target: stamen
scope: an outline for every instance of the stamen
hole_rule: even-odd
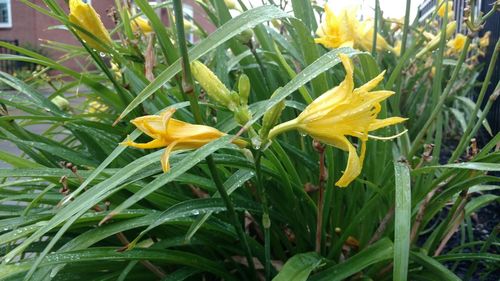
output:
[[[392,136],[384,137],[369,135],[367,136],[370,138],[380,140],[390,140],[398,137],[404,134],[409,130],[405,129],[404,131],[398,134]]]

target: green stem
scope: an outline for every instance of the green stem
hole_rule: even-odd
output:
[[[226,206],[234,227],[240,240],[243,244],[248,265],[251,272],[254,273],[254,279],[256,278],[255,273],[255,267],[250,247],[242,226],[238,219],[238,217],[233,204],[229,197],[229,196],[218,173],[216,164],[212,156],[210,154],[206,159],[208,166],[217,189]],[[174,8],[174,12],[175,14],[178,44],[182,57],[182,64],[184,80],[187,84],[195,89],[191,72],[188,53],[185,38],[185,32],[184,32],[182,4],[181,0],[173,0]],[[183,95],[187,95],[190,103],[195,120],[199,124],[204,124],[197,98],[197,95],[195,91],[188,95],[183,90]]]
[[[406,3],[405,11],[405,15],[404,22],[402,39],[401,44],[401,49],[400,56],[403,56],[406,50],[407,38],[408,37],[409,25],[410,12],[411,0],[407,0]]]
[[[477,99],[476,104],[471,115],[465,131],[457,147],[450,158],[448,163],[452,163],[457,160],[462,153],[465,147],[470,139],[471,132],[473,131],[473,127],[477,124],[482,124],[479,122],[475,122],[476,117],[482,104],[484,97],[490,83],[491,78],[495,68],[498,57],[500,46],[500,39],[496,43],[494,51],[492,55],[488,69],[479,94]]]
[[[415,138],[407,157],[407,159],[411,159],[415,154],[420,146],[421,146],[421,142],[426,133],[428,129],[432,124],[440,112],[445,101],[451,91],[451,89],[457,78],[468,51],[467,51],[471,42],[471,38],[467,37],[464,47],[461,53],[457,63],[453,71],[452,75],[439,99],[430,116],[420,131]]]
[[[264,239],[265,261],[265,280],[271,280],[271,251],[270,230],[271,222],[269,214],[269,208],[267,194],[265,187],[262,183],[261,162],[261,158],[262,154],[260,150],[256,152],[255,159],[256,180],[260,198],[262,203],[263,214],[262,219],[262,223],[264,230]]]
[[[379,12],[379,0],[375,0],[375,8],[374,25],[374,29],[372,41],[372,48],[371,53],[374,58],[376,55],[376,47],[378,30]]]
[[[184,17],[183,13],[181,0],[174,0],[174,9],[176,24],[177,38],[178,46],[180,50],[182,58],[183,80],[188,87],[194,87],[193,79],[190,67],[188,52],[185,40],[185,34],[183,22],[184,22]],[[185,94],[189,100],[191,109],[197,123],[203,124],[203,120],[197,99],[197,96],[194,91],[190,94],[186,94],[183,90],[183,94]]]

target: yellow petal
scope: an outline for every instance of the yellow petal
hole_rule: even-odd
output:
[[[170,168],[169,159],[170,154],[175,147],[178,143],[178,141],[175,141],[170,144],[167,147],[162,155],[161,159],[160,159],[163,171],[164,172],[168,172]]]
[[[170,118],[174,113],[176,109],[168,109],[160,115],[149,115],[136,118],[131,121],[137,128],[149,136],[153,138],[166,138],[167,129],[166,127]]]
[[[131,26],[133,31],[136,32],[140,31],[144,33],[145,34],[149,33],[153,31],[153,29],[149,23],[148,21],[141,17],[137,17],[131,21]]]
[[[363,85],[359,87],[354,90],[356,92],[368,92],[376,87],[384,78],[385,70],[382,72],[374,78]]]
[[[343,54],[339,54],[339,57],[343,64],[346,72],[345,80],[338,86],[324,93],[319,97],[312,102],[298,117],[299,122],[311,122],[324,116],[330,112],[334,109],[336,105],[341,104],[348,96],[352,94],[354,85],[353,78],[353,71],[352,64],[350,59],[347,55]]]
[[[345,187],[349,185],[361,172],[362,163],[359,158],[356,151],[355,147],[344,137],[342,140],[348,148],[349,152],[348,163],[343,175],[342,176],[335,184],[340,187]]]
[[[164,147],[168,145],[168,143],[163,140],[157,139],[155,139],[147,143],[138,143],[128,140],[124,142],[120,143],[121,145],[144,149],[150,149]]]
[[[113,43],[109,34],[101,20],[99,16],[96,12],[91,5],[84,3],[80,0],[70,0],[69,2],[70,12],[69,19],[72,23],[77,25],[91,33],[105,44],[109,44]],[[89,46],[93,48],[104,52],[108,51],[107,48],[86,34],[77,30],[76,32]]]
[[[407,120],[407,118],[397,117],[389,117],[391,118],[381,119],[377,119],[372,122],[369,127],[369,131],[377,130],[378,129],[391,125],[403,122]]]
[[[225,135],[224,133],[210,126],[198,125],[188,123],[178,120],[171,118],[168,124],[167,132],[168,138],[173,139],[184,139],[183,143],[184,142],[200,143],[202,145]]]

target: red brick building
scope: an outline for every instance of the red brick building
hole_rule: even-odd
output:
[[[78,44],[78,42],[69,31],[59,28],[50,28],[55,26],[62,25],[58,21],[38,12],[17,0],[0,0],[0,40],[7,41],[17,40],[20,46],[27,46],[38,47],[44,40],[48,40],[60,42],[68,44]],[[187,17],[191,18],[210,32],[214,30],[213,26],[206,18],[204,10],[193,0],[183,1],[184,11]],[[101,18],[105,26],[109,29],[114,27],[113,19],[108,15],[114,4],[114,0],[85,0],[92,5]],[[165,24],[168,25],[168,14],[166,8],[161,8],[158,12]],[[42,0],[30,0],[30,2],[46,9],[47,9]],[[66,0],[57,0],[66,11],[69,10]],[[153,1],[150,0],[150,4],[154,5],[161,2],[161,0]],[[49,52],[53,58],[57,57],[56,52]]]

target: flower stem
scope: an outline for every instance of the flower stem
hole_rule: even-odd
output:
[[[251,251],[247,238],[239,221],[233,204],[229,197],[229,196],[223,185],[222,181],[218,173],[216,164],[212,156],[210,154],[206,159],[208,166],[215,184],[219,193],[225,204],[240,241],[243,243],[245,254],[250,271],[254,274],[253,278],[255,279],[255,268]],[[184,21],[182,7],[182,0],[174,0],[173,2],[176,21],[177,36],[178,44],[182,57],[183,78],[187,85],[196,89],[194,86],[193,79],[190,68],[189,58],[185,39],[185,35],[183,21]],[[204,123],[199,106],[197,98],[196,91],[192,92],[195,94],[186,94],[183,90],[182,92],[189,100],[190,104],[195,120],[199,125]]]
[[[327,178],[327,171],[325,165],[325,149],[323,145],[317,141],[315,139],[313,143],[315,149],[319,154],[319,175],[318,194],[317,213],[316,234],[316,238],[315,251],[321,255],[321,251],[323,228],[323,213],[324,201],[323,197],[324,189],[324,184]]]
[[[265,187],[262,183],[261,162],[261,158],[262,154],[260,150],[257,150],[255,157],[255,163],[256,177],[257,187],[259,191],[259,195],[262,203],[263,214],[262,219],[262,223],[264,230],[264,239],[265,261],[265,280],[271,280],[271,251],[270,243],[271,245],[270,236],[270,229],[271,223],[269,214],[269,210],[267,194]]]

